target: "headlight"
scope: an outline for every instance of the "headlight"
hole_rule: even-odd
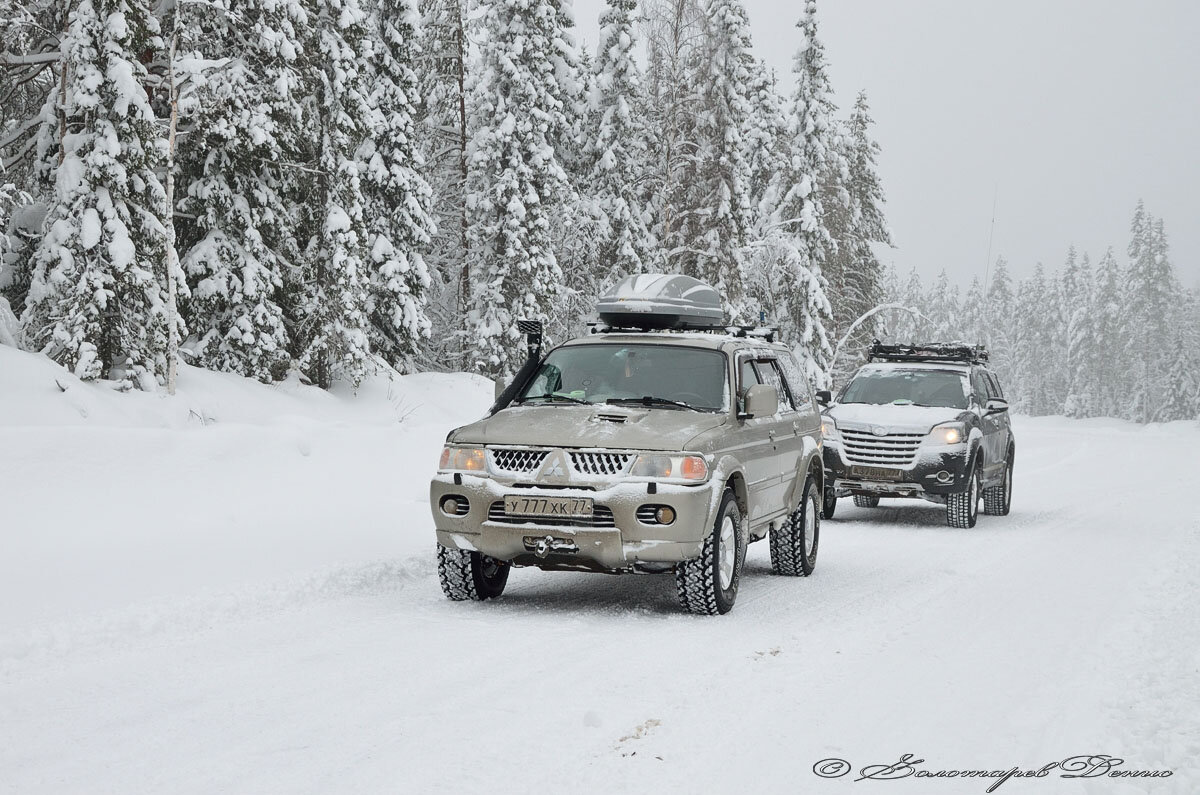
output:
[[[835,420],[830,417],[822,417],[821,431],[823,439],[832,439],[837,437],[837,428]]]
[[[708,475],[708,465],[703,457],[694,455],[678,456],[659,454],[645,454],[637,457],[630,471],[632,477],[658,478],[691,481],[704,481]]]
[[[935,426],[929,434],[929,439],[935,444],[948,445],[957,444],[965,441],[968,435],[966,426],[962,423],[947,423],[941,425]]]
[[[439,466],[439,471],[451,471],[481,473],[486,471],[486,460],[484,450],[480,448],[445,446],[442,453]]]

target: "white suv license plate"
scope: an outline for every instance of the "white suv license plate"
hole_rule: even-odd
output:
[[[592,498],[555,498],[533,497],[521,495],[505,495],[505,513],[510,516],[523,516],[539,518],[589,518],[593,516],[594,502]]]
[[[902,471],[898,469],[880,467],[852,465],[849,469],[849,476],[873,480],[896,481],[901,480],[903,475]]]

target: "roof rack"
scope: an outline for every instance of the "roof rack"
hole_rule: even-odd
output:
[[[638,326],[616,326],[601,322],[588,322],[589,333],[594,334],[621,333],[641,333],[649,331],[656,333],[694,333],[698,332],[727,335],[740,338],[758,338],[770,343],[777,342],[780,334],[780,328],[776,326],[766,327],[754,325],[737,325],[718,327],[703,325],[682,325],[674,328],[658,329],[648,329]]]
[[[874,340],[868,351],[868,362],[880,361],[893,362],[955,362],[975,364],[984,364],[988,363],[989,353],[983,345],[969,345],[965,343],[883,344],[878,340]]]

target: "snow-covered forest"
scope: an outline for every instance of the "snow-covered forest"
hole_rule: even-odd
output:
[[[807,352],[814,382],[838,381],[873,336],[904,339],[933,335],[986,341],[1021,410],[1151,420],[1196,416],[1198,299],[1173,277],[1162,224],[1139,208],[1127,257],[1071,255],[1059,276],[1038,272],[1014,286],[1002,261],[962,298],[944,278],[931,288],[885,275],[878,253],[891,244],[868,97],[837,108],[815,0],[798,5],[792,70],[779,75],[757,56],[740,0],[607,0],[595,49],[577,45],[570,0],[50,0],[0,0],[0,338],[45,353],[86,379],[109,379],[126,388],[170,384],[174,360],[271,382],[295,372],[314,383],[359,382],[372,368],[512,373],[519,317],[541,318],[557,340],[583,330],[598,293],[626,274],[649,271],[685,272],[718,286],[734,321],[780,325],[786,340]],[[834,351],[856,318],[887,299],[920,310],[928,320],[886,312],[861,325]]]
[[[964,294],[943,270],[934,283],[926,286],[914,269],[905,279],[889,268],[883,282],[887,301],[916,310],[881,313],[879,334],[897,341],[952,338],[986,343],[1009,396],[1018,412],[1036,415],[1062,414],[1073,417],[1119,417],[1141,423],[1193,419],[1200,413],[1200,295],[1183,287],[1170,260],[1168,241],[1163,223],[1138,202],[1132,219],[1127,248],[1120,252],[1110,248],[1097,259],[1070,246],[1060,269],[1049,271],[1038,262],[1029,277],[1015,282],[1003,257],[997,259],[984,281],[974,278]]]

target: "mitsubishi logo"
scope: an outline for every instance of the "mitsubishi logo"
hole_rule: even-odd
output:
[[[545,480],[554,479],[565,480],[568,476],[568,471],[564,451],[558,450],[548,455],[546,460],[543,465],[539,474],[539,479]]]

